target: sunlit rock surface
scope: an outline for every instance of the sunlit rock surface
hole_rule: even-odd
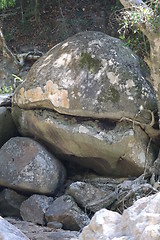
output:
[[[125,212],[121,215],[115,212],[104,209],[101,210],[94,215],[88,226],[84,228],[78,240],[107,240],[105,239],[112,240],[145,240],[143,239],[150,240],[160,240],[160,210],[159,205],[160,197],[160,193],[157,194],[147,197],[142,198],[136,201],[133,206],[124,211]]]

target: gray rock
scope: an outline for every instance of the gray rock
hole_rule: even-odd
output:
[[[17,228],[1,217],[0,218],[0,239],[3,240],[29,240],[29,238],[27,237]]]
[[[54,198],[41,195],[37,195],[35,194],[30,197],[25,201],[21,204],[20,210],[21,216],[23,220],[35,223],[42,225],[44,225],[46,224],[45,217],[45,212],[47,208],[48,208],[51,203],[53,203],[53,199]]]
[[[47,225],[47,227],[57,229],[61,229],[63,227],[62,223],[55,221],[51,221],[53,222],[48,222]]]
[[[66,193],[73,197],[78,205],[84,208],[93,212],[99,211],[100,209],[109,207],[115,201],[117,197],[115,192],[111,190],[105,191],[103,191],[97,188],[90,184],[83,182],[75,182],[71,184],[67,190]]]
[[[8,107],[6,106],[11,107],[11,101],[13,94],[9,93],[11,94],[0,94],[0,107],[4,106]]]
[[[81,229],[88,224],[90,220],[89,219],[87,215],[79,208],[72,197],[68,195],[63,195],[55,200],[49,207],[45,214],[45,215],[47,222],[57,221],[63,224],[63,229],[68,230],[77,231]]]
[[[9,140],[11,138],[17,135],[18,134],[16,126],[13,121],[12,116],[10,110],[5,107],[0,107],[0,148],[1,148],[3,144]]]
[[[155,160],[153,145],[151,143],[148,154],[146,154],[146,149],[148,145],[149,139],[145,132],[140,127],[135,125],[133,131],[133,124],[122,123],[110,124],[106,122],[96,121],[90,121],[74,118],[68,119],[67,117],[61,116],[53,112],[49,112],[48,110],[23,110],[19,115],[19,122],[23,131],[23,135],[33,135],[45,142],[51,151],[59,158],[65,160],[73,161],[85,167],[92,169],[98,173],[106,176],[117,177],[139,176],[143,173],[146,162],[149,164]]]
[[[14,78],[12,75],[13,74],[17,75],[19,71],[17,67],[14,62],[7,57],[5,59],[4,55],[1,59],[0,57],[0,89],[4,87],[5,86],[9,86],[7,87],[13,86],[13,82]]]
[[[26,80],[16,91],[13,98],[13,103],[22,108],[32,109],[40,107],[58,111],[58,112],[75,116],[79,116],[99,118],[119,119],[122,117],[130,117],[133,119],[140,109],[141,105],[146,109],[151,108],[151,110],[155,109],[155,101],[153,91],[143,77],[140,70],[138,59],[129,48],[124,47],[120,40],[99,32],[83,32],[77,34],[61,43],[55,46],[38,61],[34,65],[31,69]],[[147,121],[146,111],[144,116],[138,116],[140,120]]]
[[[137,57],[128,48],[124,47],[121,41],[99,32],[86,32],[79,33],[54,47],[34,64],[29,73],[26,79],[17,89],[13,97],[13,117],[22,135],[26,136],[35,136],[42,141],[58,156],[66,160],[70,160],[92,169],[101,174],[113,176],[139,176],[144,170],[145,164],[154,160],[152,146],[150,150],[151,155],[146,156],[146,150],[149,140],[147,136],[141,128],[135,125],[133,130],[133,124],[116,123],[120,120],[127,118],[149,124],[151,120],[151,115],[148,110],[154,111],[157,107],[153,91],[144,78],[141,73]],[[109,120],[113,120],[112,124]]]
[[[0,185],[24,192],[33,193],[49,194],[51,195],[55,193],[56,189],[62,185],[64,181],[66,173],[64,168],[62,164],[55,158],[42,146],[37,142],[31,139],[27,138],[19,137],[10,139],[7,143],[5,143],[0,150]]]
[[[0,192],[0,214],[4,217],[8,216],[13,217],[20,217],[20,207],[23,201],[24,201],[28,198],[27,197],[17,193],[13,190],[9,189],[4,189],[4,190]]]

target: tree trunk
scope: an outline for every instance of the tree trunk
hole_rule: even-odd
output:
[[[159,130],[160,128],[160,36],[158,36],[152,40],[150,40],[150,64],[151,76],[153,80],[153,87],[154,89],[157,102],[158,109],[159,123]]]
[[[157,20],[156,17],[159,2],[158,0],[154,10],[148,6],[141,0],[120,0],[120,1],[125,8],[127,8],[128,14],[128,19],[131,15],[130,10],[135,12],[141,8],[136,8],[140,6],[146,10],[147,14],[148,11],[148,17],[143,14],[142,15],[142,19],[137,23],[138,27],[144,34],[148,38],[150,45],[150,57],[149,61],[146,61],[150,67],[151,75],[153,82],[152,84],[154,89],[157,102],[158,111],[159,123],[159,130],[154,129],[148,126],[147,127],[151,135],[149,135],[153,140],[152,135],[158,138],[158,145],[160,142],[160,22],[159,24],[158,22],[159,26],[156,26],[156,21],[154,25],[154,20]],[[153,164],[152,168],[151,173],[152,174],[151,181],[153,180],[153,183],[160,180],[160,152],[159,150],[159,154],[156,160]],[[142,13],[146,12],[145,11],[142,11]],[[152,3],[152,1],[149,2]]]
[[[10,49],[8,48],[6,43],[5,40],[1,27],[0,30],[0,46],[2,47],[3,55],[8,58],[12,60],[16,65],[18,68],[18,70],[21,66],[20,63]]]

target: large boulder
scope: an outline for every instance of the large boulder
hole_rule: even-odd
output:
[[[12,138],[1,147],[0,152],[0,185],[24,192],[31,193],[50,194],[50,195],[54,194],[58,187],[59,187],[64,183],[66,173],[64,168],[60,161],[55,158],[42,146],[37,142],[29,138],[18,137]]]
[[[149,239],[156,240],[160,240],[160,233],[159,229],[160,221],[160,209],[159,207],[160,195],[159,191],[157,194],[147,197],[142,198],[136,201],[133,206],[124,211],[125,212],[121,215],[115,212],[110,211],[106,209],[102,209],[94,215],[90,222],[88,226],[84,228],[78,240],[95,240],[99,239],[104,240],[108,239],[117,240],[145,240],[143,239],[151,240]]]
[[[144,123],[150,123],[150,112],[147,110],[155,110],[156,106],[153,91],[142,75],[139,66],[137,57],[127,48],[123,46],[121,41],[99,32],[86,32],[79,33],[54,47],[34,64],[29,73],[25,81],[17,89],[13,97],[13,117],[22,135],[28,135],[35,136],[46,143],[54,153],[65,159],[73,160],[102,174],[107,174],[119,176],[138,175],[142,173],[146,162],[153,161],[153,156],[145,155],[148,142],[147,135],[136,125],[133,131],[133,123],[127,126],[122,123],[115,124],[117,121],[127,119]]]

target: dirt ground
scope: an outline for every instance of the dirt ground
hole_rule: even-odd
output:
[[[91,1],[84,0],[80,1],[72,0],[62,0],[57,2],[54,6],[48,5],[44,6],[41,9],[38,22],[35,21],[35,17],[33,12],[26,7],[22,10],[18,8],[11,9],[6,12],[6,17],[4,18],[4,22],[3,27],[6,41],[9,46],[14,53],[24,52],[29,49],[36,49],[45,52],[53,46],[78,32],[83,31],[99,31],[104,32],[110,35],[115,36],[117,31],[116,28],[112,29],[110,23],[110,17],[111,13],[116,6],[115,2],[117,2],[113,0],[109,2],[112,4],[108,4],[108,1],[90,0]]]

